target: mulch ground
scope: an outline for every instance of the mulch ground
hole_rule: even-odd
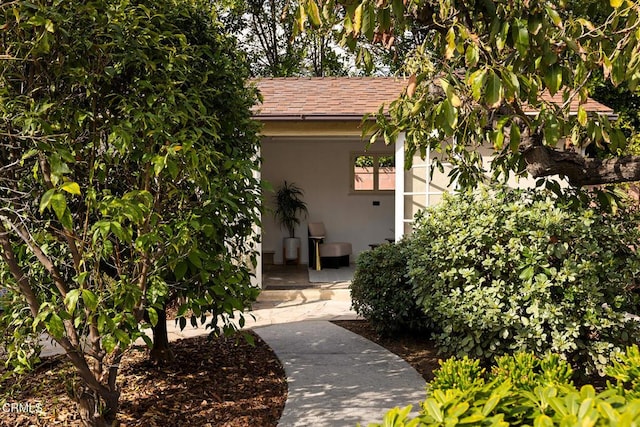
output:
[[[122,360],[119,381],[123,389],[119,419],[122,426],[194,426],[223,426],[227,427],[254,426],[276,426],[285,404],[287,393],[286,379],[283,368],[271,350],[255,333],[255,346],[251,346],[241,337],[210,340],[205,337],[182,340],[171,343],[176,359],[162,367],[155,366],[148,361],[148,352],[142,350],[129,352]],[[32,409],[42,406],[42,413],[10,412],[11,406],[0,406],[0,426],[77,426],[79,422],[76,417],[75,405],[65,390],[74,378],[73,368],[68,362],[49,360],[34,372],[18,379],[13,378],[0,383],[0,399],[5,395],[8,403],[20,403],[25,410],[27,401]]]

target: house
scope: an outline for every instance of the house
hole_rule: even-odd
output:
[[[422,159],[416,157],[410,170],[404,171],[404,135],[400,135],[395,146],[388,146],[379,140],[367,150],[361,137],[363,115],[377,112],[382,104],[388,104],[402,94],[408,81],[389,77],[338,77],[334,78],[266,78],[256,81],[265,102],[256,109],[254,117],[263,123],[261,154],[262,159],[261,178],[269,182],[276,188],[285,180],[294,183],[303,190],[309,213],[296,230],[296,236],[302,239],[300,261],[305,264],[308,259],[307,222],[325,222],[328,240],[351,242],[353,249],[352,261],[363,251],[388,239],[397,240],[410,231],[412,220],[416,212],[439,201],[449,184],[448,170],[445,164],[444,174],[437,171],[430,177],[430,158]],[[273,219],[273,197],[267,194],[262,231],[262,251],[274,256],[274,263],[283,263],[282,239],[285,235]],[[587,110],[613,114],[606,106],[590,100]],[[530,182],[513,182],[512,185],[529,185]],[[489,148],[485,154],[489,158],[492,154]]]

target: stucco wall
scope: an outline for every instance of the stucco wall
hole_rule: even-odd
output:
[[[308,139],[268,137],[263,140],[261,152],[263,160],[262,171],[262,178],[272,184],[275,190],[285,180],[294,183],[304,191],[304,199],[308,205],[309,215],[296,230],[296,236],[302,238],[301,258],[303,263],[308,263],[307,230],[307,222],[324,222],[327,232],[327,241],[338,241],[351,242],[353,247],[352,263],[360,252],[369,249],[369,244],[385,242],[385,238],[393,237],[394,211],[394,193],[369,195],[350,193],[350,161],[352,153],[363,151],[365,144],[358,138],[349,139],[333,137]],[[273,193],[269,193],[264,195],[267,210],[263,216],[263,250],[274,250],[274,263],[282,263],[282,238],[286,236],[286,231],[279,228],[273,217]],[[371,152],[392,152],[392,149],[381,144],[381,147],[372,147]],[[374,200],[381,203],[377,206],[373,205]]]

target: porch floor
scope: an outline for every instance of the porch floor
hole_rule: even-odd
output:
[[[338,282],[318,283],[312,283],[309,278],[309,271],[308,266],[304,264],[296,265],[287,265],[278,264],[274,265],[263,265],[263,281],[264,289],[269,290],[283,290],[306,289],[348,289],[352,280]]]

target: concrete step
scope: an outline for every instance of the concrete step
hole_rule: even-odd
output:
[[[257,302],[291,301],[297,301],[299,300],[304,302],[317,301],[325,301],[329,300],[338,301],[350,301],[350,290],[343,288],[304,288],[300,289],[283,289],[273,290],[267,289],[263,290],[258,298]]]

